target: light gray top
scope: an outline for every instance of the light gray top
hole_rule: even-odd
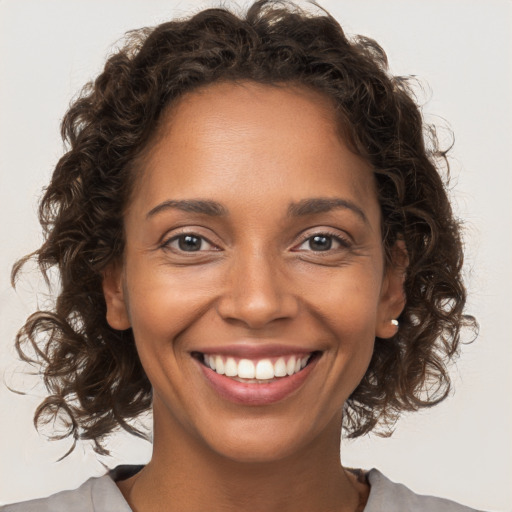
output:
[[[133,512],[115,483],[113,473],[97,478],[91,478],[76,490],[60,492],[49,497],[0,507],[0,512]],[[478,512],[472,509],[448,500],[429,496],[417,495],[402,484],[398,484],[391,481],[375,468],[367,473],[368,481],[371,487],[369,499],[363,512]]]

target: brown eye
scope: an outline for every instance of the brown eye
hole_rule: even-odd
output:
[[[166,249],[170,249],[176,252],[198,252],[216,250],[218,249],[204,237],[190,233],[188,234],[183,234],[173,237],[164,243],[163,247]]]
[[[332,248],[333,240],[331,236],[323,235],[316,235],[308,239],[309,248],[314,251],[326,251]]]
[[[326,252],[349,248],[352,244],[350,242],[341,236],[328,233],[322,233],[320,232],[307,237],[297,246],[292,250],[301,252],[303,251]]]
[[[178,243],[179,249],[184,251],[191,252],[200,250],[203,242],[201,238],[193,235],[183,235],[178,238]]]

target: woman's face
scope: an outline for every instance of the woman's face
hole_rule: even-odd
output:
[[[349,151],[339,134],[330,102],[319,94],[299,87],[220,83],[186,95],[170,110],[142,166],[142,172],[125,218],[126,247],[123,268],[110,270],[104,281],[109,323],[116,329],[132,328],[140,357],[154,390],[155,433],[183,439],[236,460],[270,460],[291,455],[316,442],[333,442],[340,433],[342,405],[361,380],[369,364],[376,336],[387,338],[396,332],[390,321],[398,315],[403,305],[401,273],[385,267],[380,226],[380,211],[372,170],[366,162]]]

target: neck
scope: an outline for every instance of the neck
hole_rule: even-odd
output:
[[[206,447],[191,435],[179,435],[176,429],[159,429],[155,420],[153,457],[146,467],[134,477],[118,484],[134,512],[149,512],[172,511],[188,512],[200,510],[231,512],[243,510],[249,512],[288,512],[304,512],[314,510],[320,512],[353,512],[361,509],[361,502],[367,492],[364,485],[358,483],[354,477],[343,469],[339,455],[341,419],[339,424],[334,422],[322,438],[314,440],[292,455],[271,461],[247,461],[233,460]]]

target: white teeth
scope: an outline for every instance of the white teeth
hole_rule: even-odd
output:
[[[287,375],[290,376],[294,374],[295,372],[295,368],[296,360],[295,356],[293,356],[288,360],[287,365]]]
[[[255,375],[256,379],[264,380],[273,379],[274,377],[274,367],[269,359],[265,359],[259,361],[256,366]]]
[[[276,362],[274,366],[274,373],[275,377],[283,377],[287,375],[286,364],[285,360],[281,356]]]
[[[224,368],[225,372],[225,375],[229,377],[233,377],[238,375],[238,367],[234,358],[231,357],[227,358],[226,363]]]
[[[241,359],[238,364],[238,376],[241,378],[251,379],[255,378],[255,368],[254,364],[251,360],[245,359]]]
[[[221,356],[219,355],[215,357],[215,370],[218,374],[222,374],[221,375],[225,373],[224,363]]]
[[[288,358],[280,357],[274,363],[268,358],[255,361],[247,359],[242,359],[237,363],[235,358],[218,355],[204,355],[204,363],[217,373],[237,380],[244,379],[243,382],[256,382],[260,383],[269,382],[278,377],[284,377],[293,375],[303,369],[307,364],[311,356],[311,354],[302,358],[294,356]]]

